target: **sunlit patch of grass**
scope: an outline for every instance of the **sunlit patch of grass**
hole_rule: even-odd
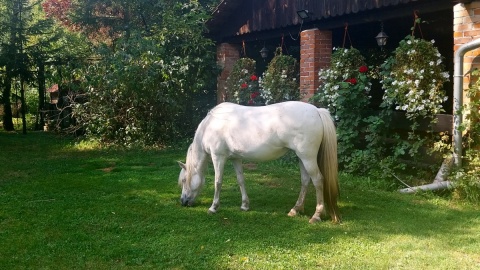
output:
[[[97,141],[91,140],[82,140],[75,142],[73,146],[73,149],[80,151],[87,151],[96,150],[100,148],[101,148],[101,144]]]

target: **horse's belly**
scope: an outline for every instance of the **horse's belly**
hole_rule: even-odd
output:
[[[257,146],[246,147],[243,149],[237,149],[233,148],[231,154],[231,158],[238,158],[250,160],[255,161],[263,161],[274,160],[279,158],[286,154],[289,149],[282,147],[273,147],[266,145],[261,145]]]

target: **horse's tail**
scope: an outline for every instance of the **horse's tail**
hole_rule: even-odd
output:
[[[320,170],[324,177],[324,184],[323,193],[327,211],[330,215],[333,222],[337,223],[341,221],[337,200],[339,195],[338,176],[337,144],[337,139],[335,125],[328,111],[328,110],[320,108],[318,111],[323,127],[323,135],[322,142],[320,146],[317,158],[317,162]]]

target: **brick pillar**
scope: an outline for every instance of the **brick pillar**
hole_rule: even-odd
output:
[[[320,69],[325,68],[330,66],[332,49],[332,31],[315,29],[306,30],[301,32],[300,39],[301,37],[300,44],[301,45],[300,52],[301,55],[300,60],[300,87],[301,101],[308,102],[309,98],[313,96],[319,85],[318,73]]]
[[[222,43],[217,46],[217,63],[221,68],[221,73],[217,79],[217,104],[221,103],[225,101],[225,91],[226,81],[232,70],[234,64],[240,57],[240,53],[239,46],[232,44],[226,43]]]
[[[453,10],[454,14],[454,24],[453,28],[454,32],[454,52],[462,45],[476,39],[480,38],[480,1],[474,1],[468,4],[459,4],[455,5]],[[474,68],[480,68],[480,49],[476,49],[466,53],[464,57],[463,71],[466,75],[463,80],[463,89],[468,89],[470,84],[476,83],[474,82],[469,74]],[[464,103],[468,103],[469,101],[464,92]]]

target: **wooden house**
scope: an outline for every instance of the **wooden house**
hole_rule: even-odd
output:
[[[318,70],[329,65],[333,47],[352,46],[362,51],[378,48],[375,38],[382,29],[389,37],[383,49],[393,51],[400,41],[411,33],[415,18],[419,17],[426,22],[416,29],[415,35],[430,40],[434,39],[441,53],[446,59],[448,72],[453,76],[455,52],[461,45],[480,37],[480,1],[424,0],[223,0],[214,11],[213,16],[207,23],[210,37],[217,42],[217,61],[222,70],[217,86],[217,102],[224,102],[224,85],[234,62],[244,55],[257,60],[259,72],[263,71],[268,62],[272,57],[276,47],[281,46],[300,60],[300,90],[308,99],[318,87]],[[467,52],[463,60],[465,75],[463,83],[466,89],[470,82],[468,72],[479,63],[476,58],[480,51],[477,49]],[[446,87],[451,102],[453,99],[453,78]],[[260,51],[264,46],[270,53],[264,61],[260,56]],[[450,102],[446,107],[447,112],[451,114],[454,107]],[[302,11],[306,17],[302,19],[298,13]]]

